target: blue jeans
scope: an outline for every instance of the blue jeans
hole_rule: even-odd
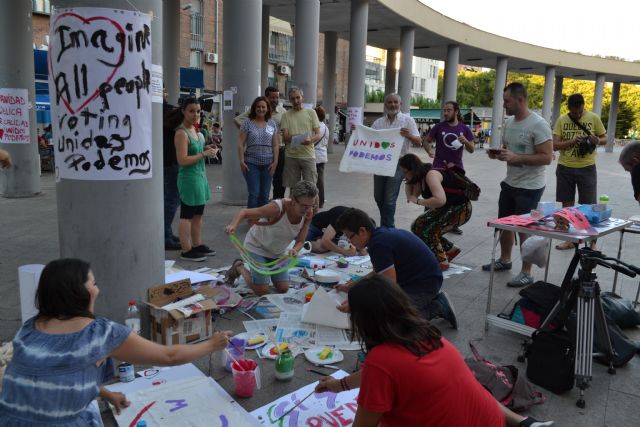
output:
[[[180,199],[178,190],[177,181],[179,166],[176,165],[164,167],[164,233],[165,243],[169,243],[174,240],[175,236],[172,231],[172,223],[176,213],[177,209],[180,204]]]
[[[396,225],[394,219],[396,207],[396,203],[399,193],[401,184],[403,180],[403,176],[399,167],[397,167],[395,175],[393,177],[374,175],[374,197],[380,213],[380,226],[383,226],[392,228]]]
[[[248,170],[245,176],[246,184],[247,182],[248,195],[247,208],[254,208],[262,206],[268,203],[272,180],[272,177],[269,172],[270,165],[258,165],[247,163]]]

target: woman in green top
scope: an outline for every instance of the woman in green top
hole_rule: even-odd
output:
[[[180,243],[182,247],[181,259],[193,261],[204,261],[206,257],[215,255],[215,251],[201,243],[201,235],[202,217],[205,203],[210,199],[210,194],[205,167],[204,157],[214,157],[218,150],[210,146],[204,146],[204,137],[195,130],[195,124],[199,118],[201,108],[196,98],[187,98],[182,104],[180,111],[182,115],[182,124],[177,127],[174,140],[176,151],[177,161],[180,167],[178,175],[178,189],[181,201],[179,232]]]

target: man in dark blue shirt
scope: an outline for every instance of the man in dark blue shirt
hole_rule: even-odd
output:
[[[401,287],[427,319],[441,317],[450,322],[453,328],[457,330],[457,321],[453,307],[446,294],[441,289],[443,278],[438,262],[433,253],[425,243],[412,233],[406,230],[383,227],[375,228],[373,221],[366,213],[359,209],[349,208],[338,218],[336,226],[351,242],[359,250],[368,249],[374,271],[369,275],[380,274],[386,276]],[[344,285],[339,285],[339,290],[347,292],[354,282],[350,282]]]

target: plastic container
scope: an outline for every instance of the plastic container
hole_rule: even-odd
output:
[[[144,420],[140,420],[136,423],[136,427],[147,427],[147,422]]]
[[[255,390],[260,388],[260,375],[259,368],[256,362],[252,360],[241,359],[236,362],[233,362],[231,366],[235,389],[235,393],[238,397],[242,397],[244,398],[253,396]]]
[[[141,315],[136,305],[136,300],[130,300],[128,304],[128,309],[127,314],[125,318],[125,325],[132,329],[136,334],[141,335]]]
[[[284,381],[288,381],[292,379],[294,375],[294,357],[289,349],[285,349],[276,357],[275,374],[277,380]]]
[[[232,368],[231,366],[234,361],[234,359],[237,360],[243,359],[245,354],[245,345],[246,343],[244,339],[235,337],[230,340],[230,344],[227,346],[227,350],[223,352],[222,363],[225,370],[232,373]]]

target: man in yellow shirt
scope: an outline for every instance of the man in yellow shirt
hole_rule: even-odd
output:
[[[580,94],[572,94],[567,101],[569,112],[558,119],[553,129],[553,149],[560,152],[556,175],[557,179],[556,200],[566,207],[574,206],[576,187],[578,191],[578,204],[597,204],[597,185],[596,156],[595,147],[606,144],[606,131],[599,116],[594,113],[584,109],[584,97]],[[567,242],[555,246],[558,250],[574,249],[574,244]]]

